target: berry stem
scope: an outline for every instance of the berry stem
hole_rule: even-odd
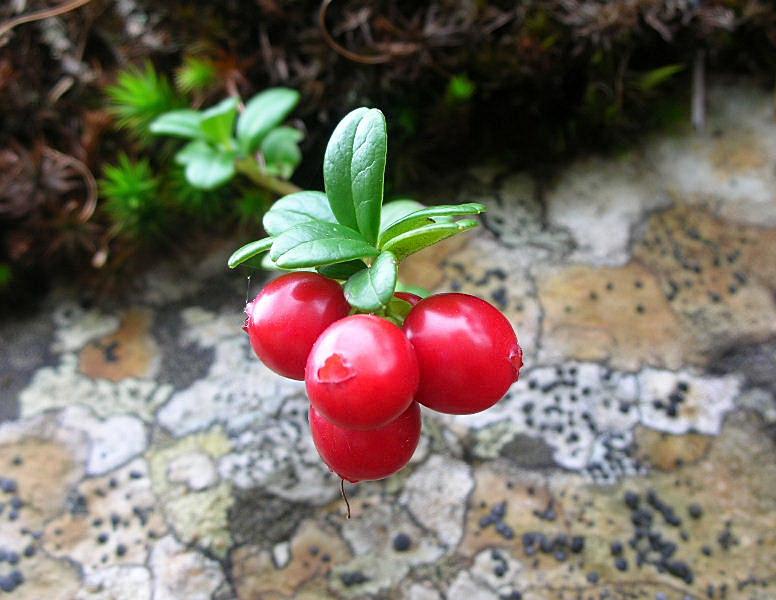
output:
[[[344,480],[345,479],[341,478],[341,486],[340,484],[341,494],[343,499],[346,505],[347,511],[347,519],[351,519],[351,510],[349,502],[347,496],[345,492],[344,484]]]

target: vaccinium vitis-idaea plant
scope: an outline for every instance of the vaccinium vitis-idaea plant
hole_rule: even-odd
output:
[[[263,225],[268,236],[239,248],[229,259],[229,266],[266,266],[290,272],[270,282],[246,308],[246,328],[257,356],[270,368],[287,377],[304,380],[311,404],[309,418],[313,440],[324,462],[343,479],[355,481],[384,478],[401,469],[410,459],[420,437],[421,421],[418,402],[441,412],[464,414],[485,410],[503,397],[522,367],[522,352],[511,324],[495,307],[481,299],[463,294],[440,294],[424,298],[398,288],[398,266],[406,257],[479,224],[474,217],[486,209],[478,203],[426,207],[413,200],[402,199],[383,205],[387,142],[386,121],[379,110],[360,108],[347,115],[336,127],[326,149],[323,169],[325,192],[303,191],[282,197],[264,214]]]

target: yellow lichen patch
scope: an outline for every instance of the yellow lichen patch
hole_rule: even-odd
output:
[[[210,431],[191,435],[176,441],[171,445],[150,451],[148,457],[152,487],[166,519],[182,542],[195,543],[208,548],[219,557],[225,556],[232,542],[228,527],[228,511],[234,501],[230,484],[219,481],[216,461],[230,450],[230,444],[221,428],[215,428]]]
[[[243,546],[234,551],[231,557],[233,568],[232,576],[238,596],[241,600],[294,598],[301,587],[308,587],[316,580],[324,580],[334,565],[347,561],[351,557],[351,553],[345,542],[329,527],[309,520],[302,523],[289,546],[276,554],[287,553],[288,563],[277,566],[271,553],[254,546]]]
[[[682,332],[694,339],[695,354],[707,355],[739,339],[751,341],[762,340],[776,333],[776,305],[773,294],[776,284],[776,231],[735,224],[717,218],[703,210],[679,207],[652,215],[644,234],[634,247],[634,260],[644,265],[658,276],[664,296],[680,319]]]
[[[638,426],[635,431],[635,439],[639,452],[639,457],[641,461],[657,469],[664,471],[672,471],[684,465],[693,463],[701,459],[707,453],[713,439],[709,436],[691,433],[682,435],[673,435]]]
[[[430,290],[436,290],[443,280],[443,273],[440,265],[447,256],[465,247],[471,234],[464,234],[451,238],[413,255],[401,263],[401,279],[404,284],[420,286]]]
[[[48,419],[42,418],[39,427],[33,427],[15,439],[8,439],[8,443],[0,443],[0,473],[14,481],[17,488],[16,493],[24,505],[19,514],[18,527],[6,528],[6,534],[21,528],[37,530],[47,521],[56,516],[65,510],[67,497],[72,487],[80,480],[84,473],[85,450],[87,442],[84,437],[74,432],[67,432],[74,437],[68,444],[55,438],[66,436],[65,432],[61,432],[52,439],[44,437],[52,432],[46,432]],[[6,516],[10,509],[6,507]]]
[[[719,178],[725,180],[729,177],[739,175],[743,172],[758,170],[767,166],[768,162],[767,158],[768,152],[759,141],[760,137],[750,130],[732,135],[721,136],[711,145],[709,159]]]
[[[152,375],[158,362],[158,348],[150,333],[150,327],[152,318],[150,312],[140,309],[130,309],[124,316],[120,328],[114,333],[87,344],[80,353],[79,368],[82,373],[94,379],[105,379],[116,382],[131,377],[147,377]]]
[[[546,360],[559,360],[565,358],[580,360],[608,360],[612,366],[630,370],[645,365],[673,368],[680,366],[692,349],[687,333],[666,299],[659,282],[645,267],[632,263],[622,267],[597,267],[577,265],[546,270],[537,277],[539,299],[544,312],[541,359]]]

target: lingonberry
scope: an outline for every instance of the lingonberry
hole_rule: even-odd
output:
[[[359,431],[342,428],[329,421],[311,405],[309,412],[309,420],[314,443],[321,457],[330,469],[342,478],[353,483],[360,481],[381,479],[389,476],[404,467],[411,458],[417,446],[420,437],[421,425],[420,409],[416,402],[412,402],[400,416],[384,426],[368,431]]]
[[[394,296],[403,300],[414,306],[423,299],[416,294],[409,292],[395,292]]]
[[[415,350],[420,370],[420,381],[415,400],[437,411],[452,414],[469,414],[485,410],[497,402],[517,379],[522,365],[522,351],[510,323],[500,311],[484,300],[466,294],[451,293],[436,295],[422,300],[409,313],[404,323],[404,329]]]
[[[419,375],[417,361],[411,345],[401,329],[388,321],[373,315],[360,314],[347,317],[336,322],[324,331],[314,345],[307,362],[305,380],[309,399],[317,411],[338,426],[356,430],[373,429],[385,425],[403,413],[411,402],[417,388]]]
[[[245,326],[255,353],[269,368],[281,375],[294,379],[302,380],[308,355],[318,337],[332,323],[347,316],[350,310],[341,286],[336,282],[315,273],[297,272],[284,275],[267,284],[253,301],[246,306],[247,317]]]

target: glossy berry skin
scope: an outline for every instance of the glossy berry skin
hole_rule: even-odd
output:
[[[487,409],[504,396],[508,389],[518,378],[522,363],[522,352],[511,324],[500,311],[484,300],[467,294],[451,293],[437,295],[424,299],[411,310],[404,323],[404,329],[415,350],[420,370],[420,384],[414,399],[426,406],[440,412],[452,414],[471,414]]]
[[[308,358],[305,381],[308,395],[313,407],[328,420],[341,427],[357,430],[366,430],[384,426],[404,412],[412,401],[418,385],[419,372],[414,352],[403,331],[391,322],[375,316],[359,314],[339,320],[324,331],[316,342]]]
[[[376,480],[390,476],[405,466],[412,456],[419,441],[421,429],[421,418],[419,406],[413,401],[408,408],[397,418],[382,427],[368,431],[358,431],[341,428],[327,420],[311,405],[309,418],[313,441],[321,457],[331,470],[344,479],[353,483],[366,480]]]
[[[255,353],[268,367],[279,374],[292,379],[303,380],[307,358],[316,340],[329,325],[347,316],[350,310],[341,286],[337,282],[312,272],[297,272],[281,276],[266,285],[253,301],[246,306],[247,317],[245,327]]]
[[[403,300],[414,306],[423,299],[419,296],[410,292],[395,292],[394,296]]]

